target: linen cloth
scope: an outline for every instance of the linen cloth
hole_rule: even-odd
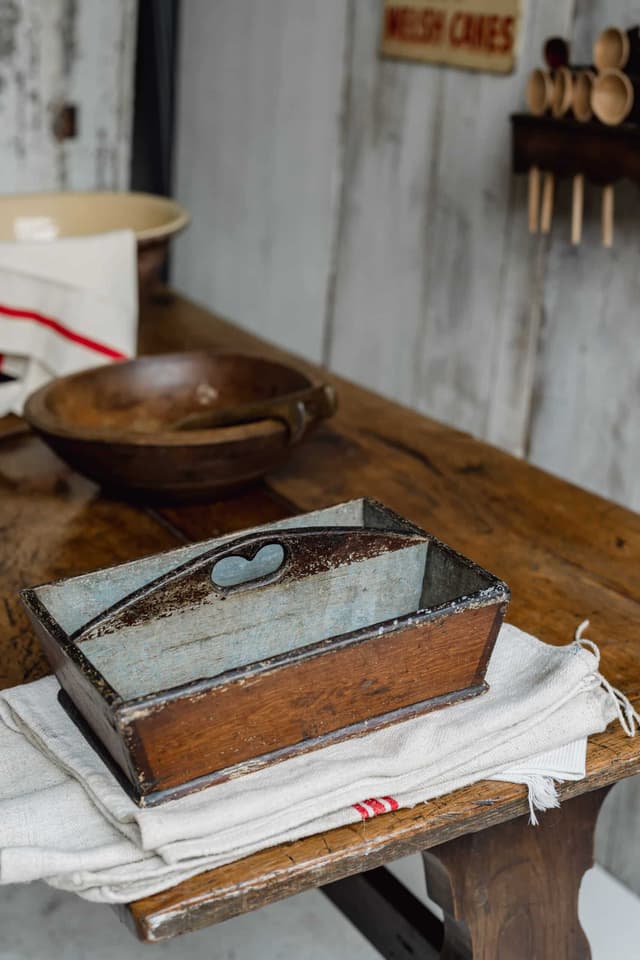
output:
[[[529,785],[531,802],[542,808],[558,804],[551,777],[583,777],[586,736],[603,730],[619,710],[599,674],[597,655],[577,643],[560,648],[547,645],[509,624],[502,627],[486,674],[491,690],[478,698],[288,760],[155,808],[141,809],[132,802],[57,702],[58,684],[52,677],[5,691],[0,695],[0,884],[40,879],[94,901],[124,902],[162,890],[209,868],[231,862],[264,848],[422,802],[482,779],[504,779]]]
[[[133,355],[135,351],[137,322],[137,248],[135,234],[128,229],[99,235],[51,240],[23,240],[13,243],[0,243],[0,371],[16,379],[0,383],[0,416],[10,412],[19,414],[28,395],[51,378]]]

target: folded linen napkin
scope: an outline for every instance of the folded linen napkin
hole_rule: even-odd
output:
[[[268,767],[152,809],[140,809],[129,799],[56,701],[58,686],[53,677],[2,692],[0,699],[0,884],[41,879],[95,901],[124,902],[162,890],[207,869],[239,859],[261,849],[434,798],[482,779],[504,779],[528,784],[531,801],[541,809],[558,804],[552,779],[583,776],[586,736],[603,730],[621,709],[610,688],[604,688],[596,654],[578,642],[562,648],[547,645],[510,625],[502,626],[487,673],[490,690],[481,697]],[[638,718],[626,700],[624,715],[632,733]]]
[[[28,395],[51,378],[133,355],[136,344],[137,310],[137,247],[134,232],[126,230],[97,235],[53,240],[24,240],[13,243],[0,243],[0,372],[14,378],[0,384],[0,416],[10,412],[19,414]]]

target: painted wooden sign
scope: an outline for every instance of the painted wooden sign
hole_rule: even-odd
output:
[[[515,64],[518,22],[520,11],[520,0],[422,0],[385,0],[380,53],[390,56],[422,61],[442,63],[485,71],[506,73],[512,71]]]

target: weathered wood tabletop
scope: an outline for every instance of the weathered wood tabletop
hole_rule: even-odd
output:
[[[640,517],[456,431],[335,377],[340,403],[337,417],[321,428],[268,483],[214,504],[147,510],[102,498],[94,485],[70,471],[31,434],[16,432],[16,420],[0,421],[0,687],[35,679],[48,672],[17,595],[19,588],[146,555],[191,539],[201,539],[364,495],[376,497],[505,579],[513,590],[508,619],[550,643],[568,643],[581,619],[591,619],[590,637],[601,646],[603,674],[640,704]],[[130,904],[127,919],[142,938],[156,940],[224,919],[294,893],[373,868],[405,854],[441,845],[443,851],[459,850],[447,841],[472,835],[495,836],[496,826],[520,817],[528,810],[524,787],[483,782],[432,802],[266,851],[201,875],[166,892]],[[286,354],[168,293],[147,309],[141,325],[141,352],[155,352],[209,345],[253,349],[281,358]],[[616,723],[590,740],[587,779],[561,787],[565,799],[602,788],[640,770],[640,738],[628,739]],[[475,956],[517,956],[486,945],[496,933],[477,932],[467,916]],[[459,918],[464,909],[451,902],[446,917]],[[566,956],[586,956],[581,943]],[[450,881],[455,871],[445,855]],[[563,803],[567,811],[580,801]]]

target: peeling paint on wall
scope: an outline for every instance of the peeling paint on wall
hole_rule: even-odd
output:
[[[17,26],[20,19],[20,11],[15,0],[0,0],[0,59],[6,59],[11,58],[15,51],[16,47],[15,35]]]
[[[64,0],[63,6],[59,23],[59,33],[61,45],[62,59],[62,72],[65,77],[69,76],[76,58],[77,50],[77,41],[76,32],[78,8],[77,0]]]
[[[129,182],[137,0],[0,0],[0,189],[4,192],[56,189],[127,189]],[[61,109],[68,106],[74,111],[75,129],[70,138],[60,140],[53,131]]]

